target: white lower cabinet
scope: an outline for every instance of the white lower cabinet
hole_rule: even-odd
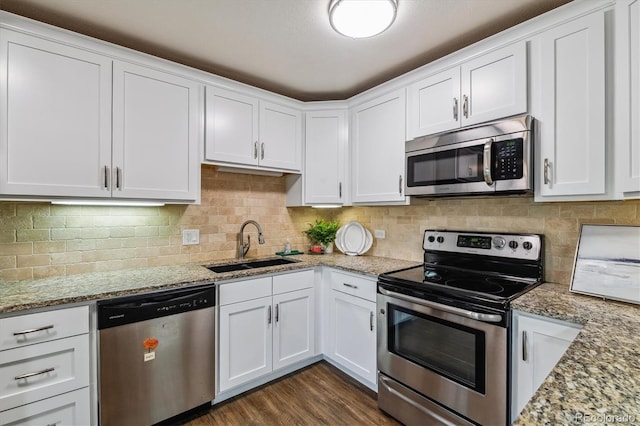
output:
[[[89,311],[87,306],[10,317],[0,320],[2,343],[0,353],[0,424],[91,424],[89,397],[90,363]]]
[[[580,326],[575,324],[524,313],[514,310],[513,315],[512,356],[512,421],[516,418],[530,399],[546,378],[580,331]]]
[[[223,392],[315,355],[314,282],[314,274],[312,270],[304,271],[221,284],[219,288],[219,392]]]
[[[354,373],[364,383],[375,390],[376,384],[377,363],[376,358],[376,331],[375,310],[376,284],[375,280],[336,271],[331,271],[331,288],[328,297],[328,315],[326,341],[326,357],[350,373]]]

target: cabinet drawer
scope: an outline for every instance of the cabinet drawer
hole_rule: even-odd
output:
[[[89,334],[81,335],[13,349],[0,352],[0,411],[16,407],[25,404],[88,386],[89,382]]]
[[[61,338],[82,334],[89,332],[89,321],[88,306],[77,307],[4,318],[0,320],[0,351]]]
[[[86,425],[90,424],[90,403],[89,388],[86,387],[81,389],[36,402],[5,411],[0,413],[0,424],[10,426],[69,425]]]
[[[272,280],[271,276],[254,279],[224,284],[219,286],[219,302],[220,306],[264,297],[271,296],[272,292]]]
[[[376,301],[376,281],[374,280],[334,271],[331,271],[331,284],[333,289],[344,293],[349,294],[374,302]]]
[[[313,287],[314,281],[314,270],[308,270],[306,271],[296,272],[273,276],[273,294],[279,294]]]

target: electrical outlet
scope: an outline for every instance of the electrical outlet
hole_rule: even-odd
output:
[[[386,237],[386,232],[385,230],[381,230],[376,229],[374,232],[375,238],[380,239],[385,239]]]
[[[199,230],[197,229],[185,229],[182,234],[183,236],[183,245],[195,245],[199,244]]]

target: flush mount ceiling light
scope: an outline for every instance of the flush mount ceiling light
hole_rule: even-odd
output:
[[[397,0],[332,0],[329,7],[329,17],[331,25],[337,32],[348,37],[355,38],[362,38],[371,37],[381,33],[387,29],[395,20],[397,9]]]

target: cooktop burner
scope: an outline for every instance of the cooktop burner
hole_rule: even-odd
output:
[[[479,292],[485,293],[496,294],[500,294],[504,292],[505,288],[499,284],[493,283],[487,280],[475,280],[455,279],[445,281],[444,285],[446,286]]]

